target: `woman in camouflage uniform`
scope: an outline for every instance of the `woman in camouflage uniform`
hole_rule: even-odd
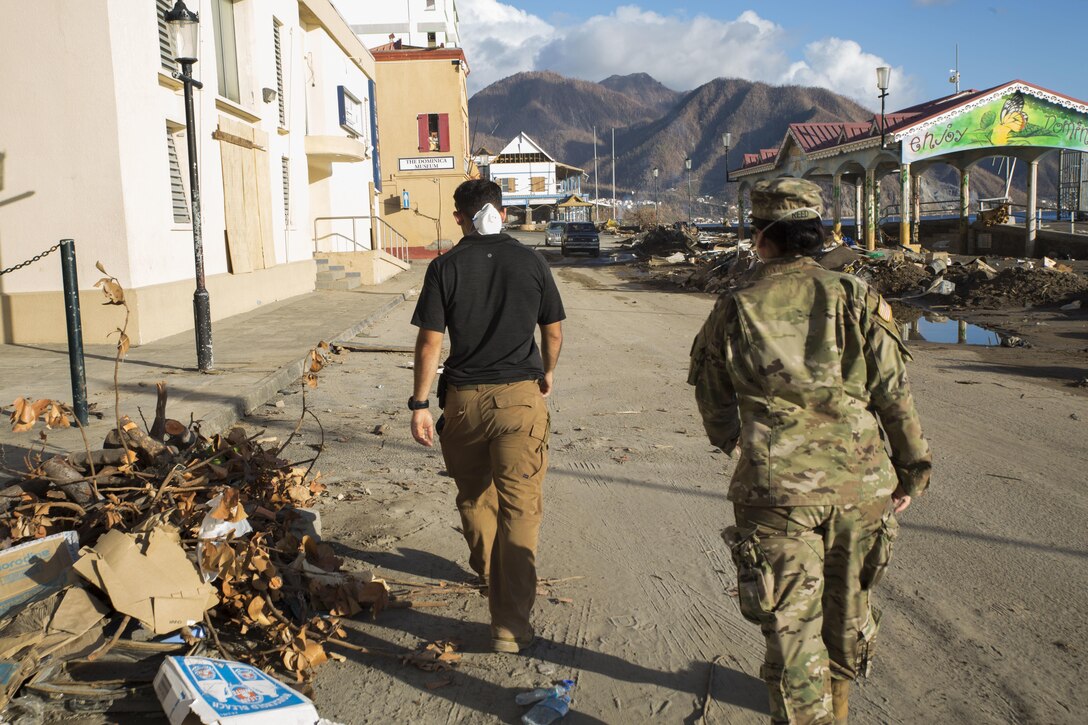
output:
[[[739,446],[739,456],[729,491],[737,523],[723,532],[737,566],[740,609],[746,618],[759,624],[767,642],[762,677],[768,685],[773,723],[846,722],[850,682],[866,673],[880,617],[869,596],[887,567],[897,529],[895,518],[929,483],[930,457],[906,378],[904,359],[909,357],[895,328],[889,304],[855,276],[825,270],[810,257],[824,245],[820,187],[802,179],[783,178],[756,183],[751,193],[755,251],[764,263],[734,290],[722,296],[694,342],[689,376],[710,442],[732,455]]]

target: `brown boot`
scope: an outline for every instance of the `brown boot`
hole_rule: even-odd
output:
[[[852,682],[849,680],[832,679],[831,684],[833,707],[833,712],[836,725],[844,725],[848,722],[849,699],[850,690]]]

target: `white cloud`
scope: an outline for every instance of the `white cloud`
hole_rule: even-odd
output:
[[[630,5],[620,6],[608,14],[594,15],[582,21],[556,25],[498,0],[460,0],[461,36],[471,68],[470,91],[474,91],[504,77],[526,70],[551,70],[567,76],[596,81],[613,74],[646,72],[674,90],[689,90],[717,77],[732,77],[775,84],[798,84],[824,87],[850,97],[871,108],[876,106],[875,67],[889,64],[875,54],[865,52],[856,41],[830,37],[816,40],[801,48],[792,45],[787,29],[749,9],[730,21],[705,16],[665,15]],[[903,107],[917,101],[915,82],[899,67],[893,68],[892,107]]]
[[[804,50],[804,60],[793,62],[784,76],[783,81],[799,85],[824,87],[845,95],[870,108],[878,106],[875,68],[888,64],[879,56],[864,52],[858,42],[831,37],[809,43]],[[912,104],[917,98],[918,94],[915,81],[907,75],[902,67],[893,67],[890,79],[888,109],[902,108]]]
[[[557,31],[555,27],[536,16],[496,0],[462,0],[458,3],[459,19],[459,31],[470,68],[469,83],[471,91],[478,90],[497,80],[519,72],[536,69],[535,60],[539,48],[553,38]]]

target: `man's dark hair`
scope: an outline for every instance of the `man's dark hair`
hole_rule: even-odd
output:
[[[784,254],[796,254],[811,255],[821,250],[825,243],[826,234],[822,221],[818,219],[809,219],[793,221],[782,220],[775,223],[770,221],[752,218],[752,226],[758,230],[762,230],[766,238],[775,243]]]
[[[469,217],[473,216],[485,205],[490,203],[497,209],[502,209],[502,192],[497,183],[483,179],[473,179],[461,183],[454,192],[455,210]]]

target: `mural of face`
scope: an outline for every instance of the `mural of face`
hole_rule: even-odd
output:
[[[991,141],[994,146],[1002,146],[1007,145],[1010,133],[1019,133],[1026,128],[1028,121],[1028,116],[1024,110],[1024,99],[1022,94],[1018,92],[1008,98],[1003,105],[998,122],[991,137]]]

